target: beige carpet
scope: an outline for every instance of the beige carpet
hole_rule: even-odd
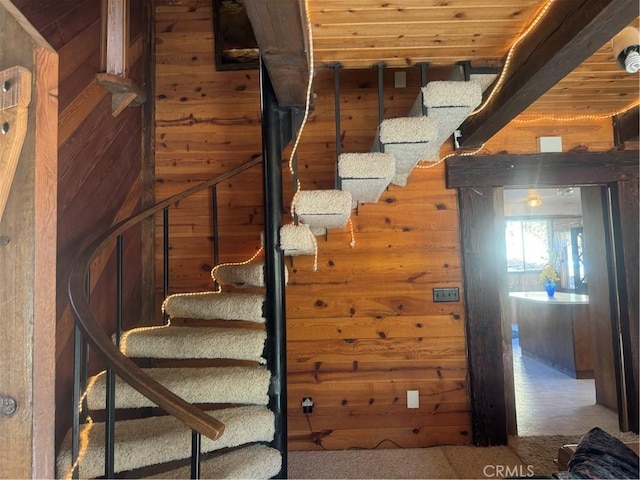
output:
[[[289,452],[288,457],[289,479],[359,479],[363,478],[378,479],[470,479],[499,478],[538,475],[549,475],[558,470],[554,463],[559,448],[565,444],[576,443],[580,440],[580,436],[553,435],[555,436],[544,436],[509,437],[509,446],[483,448],[471,446],[445,446],[417,449],[354,450],[331,451]],[[639,436],[629,433],[613,433],[623,441],[637,440]]]

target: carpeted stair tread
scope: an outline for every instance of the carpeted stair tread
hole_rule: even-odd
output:
[[[345,227],[350,217],[352,201],[351,194],[345,191],[332,189],[325,190],[301,190],[296,194],[295,207],[295,212],[301,222],[308,225],[312,230],[315,228],[323,229],[334,228],[341,228]]]
[[[167,416],[121,421],[116,423],[115,472],[122,472],[191,457],[191,430],[174,417]],[[274,413],[262,406],[245,406],[207,412],[225,425],[225,431],[216,442],[202,436],[201,451],[204,453],[254,442],[271,442],[274,436]],[[79,478],[94,478],[104,474],[104,444],[105,426],[103,422],[81,425],[81,460],[79,464]],[[71,434],[68,432],[60,449],[57,459],[58,476],[69,478],[71,463]]]
[[[275,477],[280,471],[282,466],[282,455],[278,450],[264,445],[251,445],[201,462],[201,479],[267,479]],[[190,478],[190,467],[181,467],[183,468],[168,471],[160,474],[147,476],[146,478],[155,479],[165,479]]]
[[[219,284],[224,285],[230,285],[236,288],[259,287],[265,287],[264,276],[264,262],[252,263],[239,265],[227,264],[223,264],[215,267],[212,272],[212,275]],[[287,283],[288,277],[288,271],[285,265],[285,284]]]
[[[465,120],[469,115],[482,101],[482,88],[479,83],[469,81],[465,82],[455,81],[438,81],[428,83],[422,90],[422,97],[423,103],[427,110],[427,116],[435,120],[438,126],[438,134],[425,156],[424,160],[431,161],[438,160],[441,146]]]
[[[488,87],[492,85],[495,80],[497,79],[498,75],[494,73],[484,73],[480,74],[471,74],[468,80],[479,84],[483,93],[488,89]]]
[[[154,368],[144,369],[147,374],[176,394],[191,403],[221,403],[266,405],[268,401],[268,390],[270,379],[270,371],[265,367],[230,366],[230,367],[184,368]],[[116,383],[116,408],[135,408],[154,407],[155,404],[121,379],[117,378]],[[106,375],[102,372],[90,379],[87,391],[87,401],[89,410],[100,410],[105,408]]]
[[[264,296],[259,294],[202,292],[193,294],[174,294],[167,297],[163,305],[163,310],[171,317],[206,319],[242,320],[260,323],[265,323],[263,310]]]
[[[287,224],[280,227],[280,247],[284,252],[284,256],[315,255],[317,247],[316,240],[308,225],[304,224]]]
[[[370,152],[368,153],[344,153],[339,156],[338,163],[338,174],[341,179],[342,189],[352,194],[352,208],[358,203],[376,203],[396,173],[395,158],[391,153]]]
[[[379,128],[379,141],[383,148],[385,153],[391,153],[395,158],[395,174],[391,181],[393,185],[406,186],[408,176],[419,161],[429,154],[431,144],[438,138],[438,125],[432,118],[421,116],[415,117],[407,117],[387,119],[383,120]]]
[[[227,359],[256,361],[260,363],[266,363],[262,355],[266,338],[266,330],[259,328],[251,329],[159,326],[138,328],[126,332],[122,335],[120,349],[127,356],[133,358],[193,359]]]

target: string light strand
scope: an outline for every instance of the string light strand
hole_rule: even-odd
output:
[[[499,91],[505,80],[505,78],[512,60],[513,55],[517,46],[531,33],[546,14],[555,0],[548,0],[531,23],[522,34],[519,35],[510,48],[507,54],[504,65],[501,72],[490,93],[482,105],[472,112],[468,116],[472,116],[477,114],[484,110],[493,98]]]
[[[432,168],[438,165],[443,162],[447,159],[456,156],[469,156],[474,155],[481,151],[484,148],[485,144],[484,142],[480,147],[472,151],[457,153],[459,152],[453,152],[443,157],[437,161],[433,162],[418,164],[415,168],[422,169],[427,169]]]
[[[614,117],[615,116],[620,115],[640,105],[640,100],[625,107],[615,111],[603,114],[582,114],[564,117],[549,114],[533,115],[525,115],[526,118],[518,118],[513,120],[514,123],[532,123],[543,120],[546,120],[562,122],[567,122],[579,120],[602,120]]]

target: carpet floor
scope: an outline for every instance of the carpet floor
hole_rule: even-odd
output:
[[[581,436],[553,435],[551,436],[526,436],[510,437],[508,446],[501,446],[484,448],[471,446],[443,446],[427,448],[370,450],[312,451],[288,452],[288,474],[291,479],[468,479],[499,478],[538,475],[548,475],[559,470],[554,463],[559,448],[566,444],[578,443]],[[623,441],[637,441],[639,436],[629,433],[613,433]]]

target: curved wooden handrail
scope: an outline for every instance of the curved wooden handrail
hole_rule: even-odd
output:
[[[228,179],[262,162],[263,157],[259,156],[215,178],[197,185],[181,193],[167,199],[117,224],[93,242],[79,254],[72,267],[68,284],[68,296],[78,325],[86,339],[106,365],[125,381],[168,413],[176,417],[192,429],[214,440],[218,439],[224,430],[224,424],[184,400],[150,377],[130,359],[121,353],[112,340],[99,325],[91,312],[85,291],[85,278],[91,264],[98,254],[108,243],[113,241],[121,234],[143,220],[187,197]]]

